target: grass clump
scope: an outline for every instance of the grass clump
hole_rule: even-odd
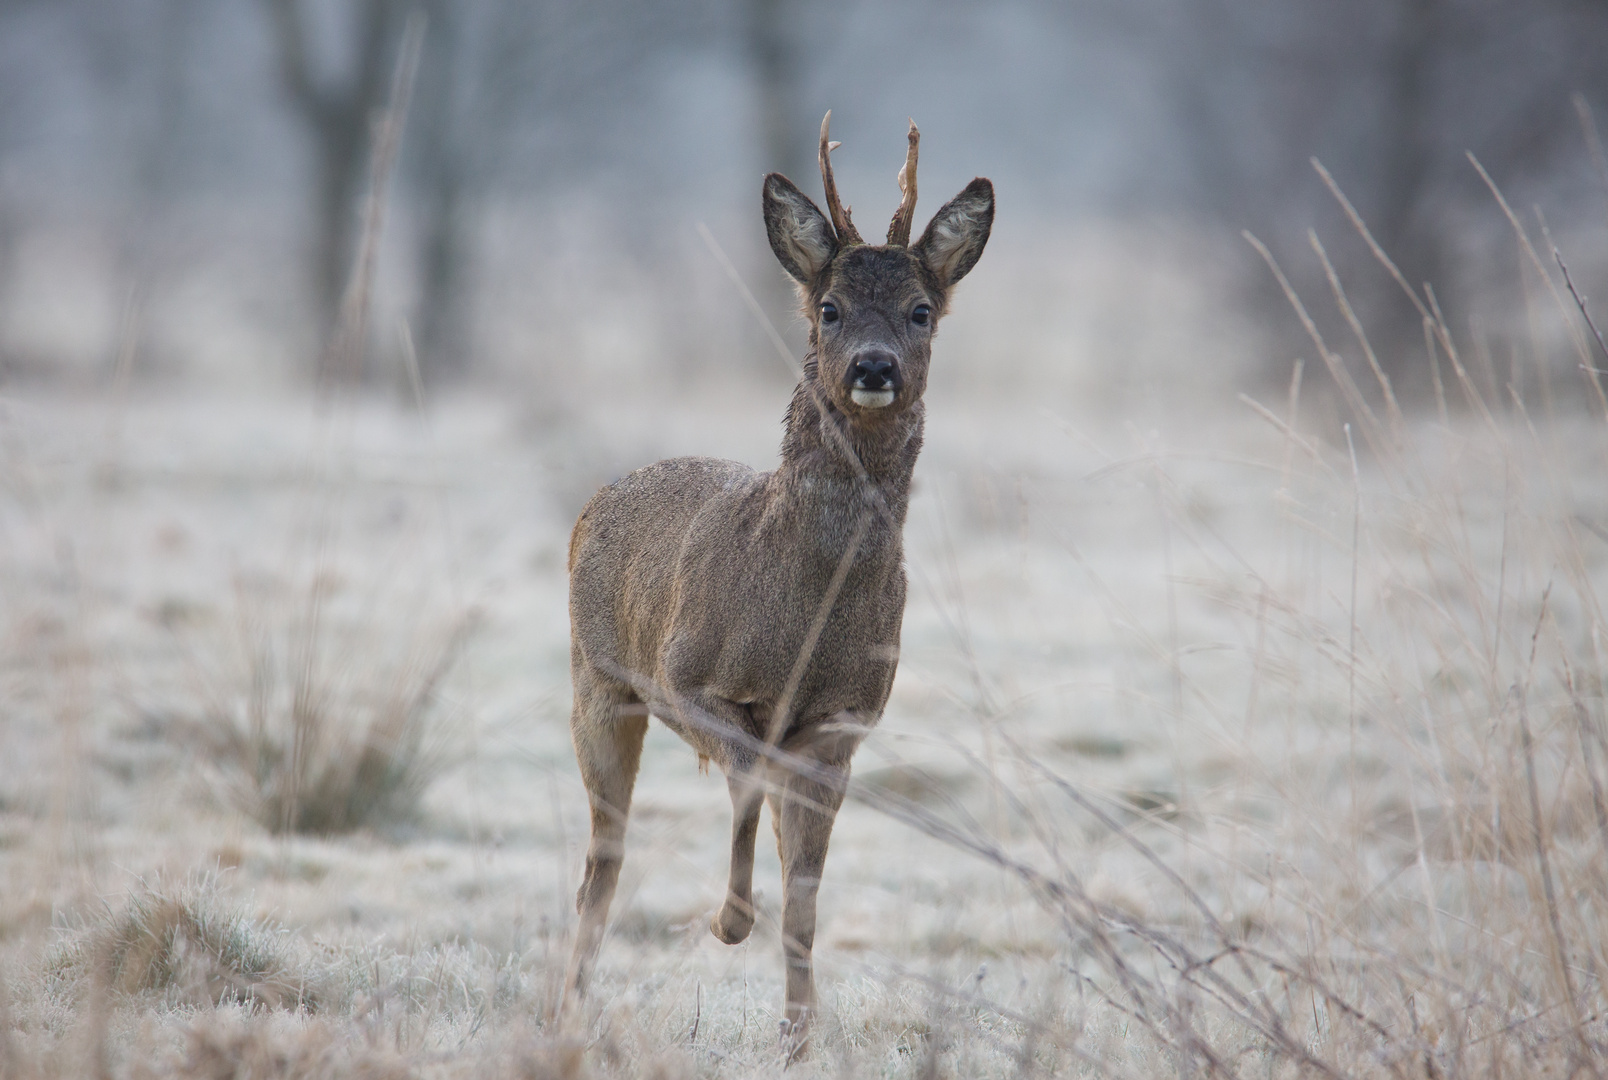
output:
[[[249,917],[223,902],[211,877],[174,885],[159,881],[140,884],[120,909],[107,908],[78,929],[57,949],[48,966],[61,988],[74,992],[86,985],[127,996],[154,993],[170,1004],[205,1008],[227,1003],[271,1009],[314,1008],[319,998],[295,959],[284,929]]]
[[[189,1026],[184,1053],[164,1066],[168,1076],[197,1080],[334,1080],[339,1077],[361,1077],[365,1080],[403,1080],[418,1075],[393,1051],[351,1038],[336,1026],[322,1021],[285,1024],[270,1017],[243,1017],[212,1014]]]
[[[456,663],[472,624],[467,618],[456,625],[427,660],[370,682],[348,685],[320,673],[314,630],[304,630],[291,642],[289,666],[277,662],[275,652],[265,641],[250,650],[250,679],[242,697],[206,724],[202,739],[217,770],[217,787],[225,800],[273,833],[329,835],[414,821],[425,792],[452,762],[437,711],[439,688]]]
[[[587,1075],[583,1044],[545,1039],[531,1032],[447,1059],[439,1054],[412,1052],[361,1030],[361,1024],[275,1014],[242,1016],[213,1013],[188,1026],[184,1050],[164,1061],[159,1056],[147,1067],[152,1074],[187,1080],[405,1080],[425,1076],[448,1078],[472,1077],[476,1080],[583,1080]],[[657,1080],[679,1080],[678,1074],[652,1068],[642,1075]]]

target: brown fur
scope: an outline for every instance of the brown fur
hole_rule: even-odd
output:
[[[636,471],[598,492],[577,520],[569,549],[574,745],[592,805],[592,836],[578,902],[580,923],[568,982],[579,994],[599,945],[620,868],[626,819],[650,712],[726,773],[734,804],[730,889],[711,931],[728,944],[744,940],[752,927],[751,873],[761,797],[769,801],[783,868],[783,936],[788,965],[784,1033],[800,1051],[815,1002],[811,966],[816,891],[855,746],[880,716],[894,678],[905,595],[902,537],[913,469],[922,444],[923,405],[931,338],[953,286],[980,257],[991,226],[994,198],[989,181],[977,179],[940,211],[916,245],[908,247],[843,244],[819,210],[783,176],[771,173],[763,186],[765,217],[772,247],[798,285],[810,323],[810,351],[787,413],[781,465],[772,473],[710,458],[673,458]],[[854,403],[849,380],[870,347],[896,358],[900,382],[892,405],[870,409]],[[927,326],[912,317],[918,303],[931,308]],[[823,322],[821,307],[830,299],[840,318]]]

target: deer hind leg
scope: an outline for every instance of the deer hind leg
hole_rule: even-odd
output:
[[[751,753],[728,765],[727,778],[733,805],[733,820],[728,891],[724,903],[711,922],[711,931],[716,938],[727,944],[738,944],[748,937],[754,922],[754,910],[752,900],[752,874],[756,839],[761,809],[764,799],[764,768]]]
[[[583,881],[577,893],[578,928],[566,982],[566,1000],[583,994],[590,969],[600,947],[611,901],[617,886],[630,803],[648,723],[647,708],[625,690],[575,666],[575,696],[571,727],[577,758],[590,803],[591,832]]]
[[[774,779],[785,782],[785,789],[771,804],[780,803],[778,835],[783,877],[783,940],[786,963],[786,1013],[780,1030],[792,1061],[807,1052],[809,1028],[816,1006],[812,966],[812,954],[816,923],[816,899],[833,825],[848,782],[849,768],[847,757],[840,761],[816,761],[814,770],[804,774],[773,768]]]

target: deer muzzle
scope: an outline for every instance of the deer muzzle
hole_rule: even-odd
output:
[[[864,349],[856,355],[845,374],[852,402],[864,408],[875,409],[889,406],[894,402],[903,383],[896,355],[884,348]]]

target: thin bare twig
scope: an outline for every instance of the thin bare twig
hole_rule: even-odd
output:
[[[1605,155],[1603,146],[1593,113],[1584,94],[1577,90],[1571,97],[1582,128],[1582,133],[1599,180],[1602,184],[1605,196],[1608,196],[1608,155]]]
[[[1466,156],[1491,193],[1513,229],[1522,251],[1538,275],[1547,285],[1561,314],[1566,315],[1568,308],[1557,288],[1556,283],[1547,272],[1527,232],[1492,177],[1471,152]],[[1571,335],[1583,369],[1590,377],[1606,416],[1608,416],[1608,396],[1604,392],[1594,368],[1589,365],[1589,349],[1571,326]]]
[[[1344,428],[1352,471],[1353,491],[1353,524],[1351,550],[1350,593],[1348,620],[1348,715],[1350,738],[1350,751],[1348,768],[1352,815],[1354,827],[1353,836],[1360,830],[1359,807],[1356,775],[1358,723],[1356,708],[1356,666],[1357,598],[1359,570],[1360,526],[1362,511],[1362,500],[1360,484],[1360,471],[1349,422]]]
[[[1241,234],[1260,255],[1269,268],[1314,344],[1354,416],[1364,423],[1363,432],[1377,453],[1383,454],[1383,447],[1375,441],[1380,430],[1379,422],[1338,355],[1329,348],[1293,286],[1289,281],[1269,249],[1252,233],[1246,231]]]
[[[1608,344],[1592,318],[1585,299],[1576,287],[1569,270],[1557,246],[1553,244],[1552,249],[1555,260],[1563,275],[1566,286],[1605,359],[1608,359]],[[1594,373],[1597,369],[1591,369]]]
[[[1549,581],[1542,595],[1540,612],[1533,635],[1526,669],[1515,690],[1519,728],[1525,760],[1526,780],[1531,812],[1532,835],[1543,886],[1549,926],[1556,953],[1556,961],[1563,984],[1574,1033],[1581,1043],[1583,1065],[1595,1077],[1602,1075],[1592,1061],[1592,1053],[1582,1028],[1582,1020],[1560,919],[1554,879],[1543,821],[1534,760],[1533,740],[1528,718],[1528,692],[1536,657],[1541,629],[1545,623],[1552,585]]]
[[[396,159],[419,66],[425,29],[425,16],[416,10],[407,19],[392,81],[388,105],[375,127],[369,192],[364,203],[363,226],[357,258],[341,305],[340,318],[321,365],[321,375],[326,379],[355,384],[361,374],[380,238],[383,228],[387,188]]]

